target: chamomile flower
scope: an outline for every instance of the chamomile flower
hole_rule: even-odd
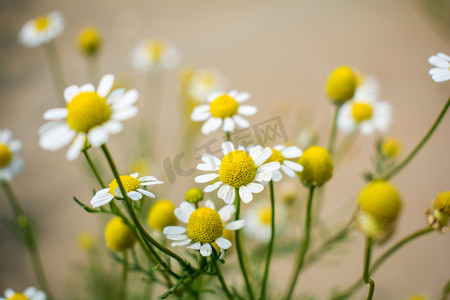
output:
[[[375,131],[386,132],[392,121],[392,110],[391,105],[387,102],[379,102],[374,100],[362,98],[364,99],[355,99],[344,104],[339,111],[337,122],[338,127],[342,132],[350,134],[358,130],[364,135],[372,135]]]
[[[224,132],[232,132],[235,128],[235,124],[242,128],[248,128],[250,123],[239,115],[252,116],[257,112],[257,108],[255,106],[245,105],[240,105],[251,97],[248,93],[240,92],[233,90],[228,93],[220,92],[215,92],[208,95],[207,99],[210,104],[203,104],[196,107],[191,114],[191,119],[194,121],[206,121],[201,128],[202,133],[206,135],[216,130],[223,125]]]
[[[232,205],[226,205],[217,212],[214,204],[211,200],[207,200],[204,207],[196,209],[194,205],[188,202],[181,203],[179,207],[175,209],[175,214],[180,221],[187,224],[187,227],[179,226],[169,226],[164,228],[163,232],[169,240],[173,240],[172,246],[187,246],[188,249],[199,250],[202,256],[210,256],[212,252],[212,244],[215,243],[219,246],[221,253],[221,257],[223,257],[224,251],[232,246],[232,242],[223,237],[224,229],[237,230],[242,228],[245,224],[245,220],[237,220],[227,223],[231,219],[235,212],[235,207]]]
[[[225,79],[220,73],[214,70],[210,69],[205,69],[203,70],[199,70],[194,72],[190,78],[187,88],[189,93],[192,98],[199,102],[203,102],[207,100],[207,96],[213,92],[220,91],[224,89],[226,84]]]
[[[445,81],[450,80],[450,56],[447,55],[443,53],[438,53],[435,55],[431,56],[428,60],[429,63],[436,67],[429,70],[429,75],[431,75],[433,80],[436,82],[441,82]]]
[[[266,162],[271,162],[275,161],[280,163],[282,171],[291,178],[295,178],[296,172],[300,172],[304,169],[301,165],[295,162],[288,159],[294,159],[298,160],[298,158],[304,153],[296,146],[291,146],[287,147],[284,145],[277,145],[271,148],[272,152],[273,152],[271,156]],[[280,181],[283,177],[283,176],[280,170],[276,170],[273,174],[272,180],[276,182]]]
[[[197,169],[204,171],[216,171],[216,172],[197,176],[194,182],[203,183],[214,181],[218,178],[219,180],[214,183],[207,186],[204,190],[206,192],[211,192],[219,188],[217,196],[228,204],[232,204],[235,199],[235,189],[239,189],[239,195],[244,203],[249,203],[253,198],[253,193],[259,193],[264,189],[264,185],[272,179],[273,173],[280,168],[280,163],[276,161],[265,163],[271,156],[273,152],[270,148],[264,148],[260,146],[251,147],[248,152],[240,145],[237,150],[231,142],[223,142],[222,147],[224,158],[220,160],[214,156],[209,154],[203,154],[202,159],[203,163],[197,164]]]
[[[24,165],[24,161],[18,154],[22,149],[22,142],[16,139],[13,139],[11,131],[7,129],[0,130],[0,181],[11,181],[15,175],[16,175],[23,169]]]
[[[140,187],[158,184],[162,184],[163,182],[158,180],[152,176],[145,176],[138,179],[139,173],[134,173],[130,175],[121,175],[120,179],[129,198],[135,201],[142,199],[143,195],[153,198],[155,198],[154,194]],[[110,187],[99,190],[92,199],[91,203],[94,208],[97,207],[102,206],[108,203],[115,197],[123,197],[119,187],[116,178],[108,185]]]
[[[173,68],[178,62],[179,58],[178,52],[174,46],[167,42],[161,40],[153,39],[141,41],[132,51],[131,54],[131,62],[133,67],[138,71],[144,73],[148,72],[152,70],[158,70],[162,69],[164,70]]]
[[[120,132],[123,126],[120,122],[135,116],[139,110],[134,105],[138,97],[137,90],[130,90],[126,92],[122,89],[115,90],[110,93],[114,80],[114,75],[105,75],[100,81],[97,89],[90,83],[81,86],[71,85],[64,90],[64,97],[67,103],[66,108],[57,108],[48,110],[44,115],[44,119],[51,121],[40,128],[40,146],[46,150],[55,151],[71,143],[66,155],[67,160],[74,160],[85,146],[86,142],[95,147],[99,147],[107,142],[109,134],[114,134]]]
[[[248,209],[245,215],[246,225],[244,229],[248,236],[254,237],[256,239],[262,242],[269,242],[271,235],[272,213],[271,206],[268,204],[264,204],[260,203],[257,205],[253,206]],[[275,209],[275,223],[277,226],[277,232],[280,228],[278,225],[284,220],[285,214],[284,206],[276,204]]]
[[[27,22],[23,26],[19,35],[19,40],[24,46],[29,47],[35,47],[49,42],[58,36],[64,31],[65,23],[64,19],[62,15],[59,11],[55,11],[47,15],[43,15]]]
[[[28,287],[23,293],[15,292],[14,290],[10,289],[5,290],[4,295],[6,297],[0,297],[0,300],[46,300],[46,294],[43,292],[38,290],[34,287]]]

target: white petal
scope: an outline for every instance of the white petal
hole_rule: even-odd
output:
[[[203,121],[207,119],[211,116],[210,110],[210,106],[208,105],[199,105],[201,106],[197,106],[193,111],[191,115],[191,119],[194,121]]]
[[[301,149],[299,147],[295,146],[291,146],[286,148],[281,151],[283,156],[286,158],[292,159],[293,158],[299,158],[303,153]]]
[[[65,146],[74,138],[76,134],[68,125],[64,124],[60,124],[45,131],[40,138],[39,143],[42,148],[46,150],[54,151],[59,149]]]
[[[233,204],[233,203],[235,200],[235,189],[233,188],[231,188],[227,193],[225,196],[225,198],[223,199],[226,204]]]
[[[113,195],[109,193],[109,188],[104,188],[106,189],[99,190],[94,196],[91,200],[90,202],[93,207],[98,207],[110,202],[114,197]]]
[[[222,124],[222,119],[213,117],[210,117],[203,125],[201,129],[201,132],[206,135],[218,129]]]
[[[24,294],[26,296],[29,298],[33,297],[35,295],[38,290],[34,287],[29,287],[25,289]]]
[[[279,182],[283,177],[282,173],[281,172],[277,170],[278,171],[273,172],[272,179],[275,182]]]
[[[134,178],[138,178],[139,174],[139,172],[136,172],[129,175]]]
[[[86,141],[86,135],[83,133],[79,133],[73,141],[66,154],[66,159],[70,161],[73,160],[78,157],[84,146]]]
[[[68,110],[65,108],[54,108],[56,109],[51,109],[45,112],[44,116],[42,117],[46,120],[61,120],[66,118],[68,113]]]
[[[46,299],[46,295],[45,293],[41,291],[37,291],[34,295],[33,298],[29,299],[32,300],[46,300],[47,298]]]
[[[441,58],[445,60],[450,62],[450,56],[447,55],[443,53],[437,53],[437,54],[436,56]]]
[[[133,89],[128,91],[119,99],[112,105],[112,109],[114,110],[118,110],[125,109],[135,104],[139,96],[139,95],[137,91]]]
[[[431,56],[428,60],[429,63],[437,67],[442,68],[449,68],[450,64],[449,62],[442,58],[437,56]]]
[[[153,185],[165,183],[162,181],[156,180],[154,181],[149,181],[141,182],[141,185],[144,186],[148,186]]]
[[[254,182],[247,184],[247,188],[252,192],[250,193],[258,193],[262,192],[264,188],[263,185],[256,183],[252,183]]]
[[[235,124],[232,118],[225,118],[224,121],[223,126],[223,130],[226,132],[230,132],[234,131],[235,125]]]
[[[244,203],[248,203],[253,200],[253,196],[251,192],[246,186],[243,186],[239,188],[239,194],[241,198]]]
[[[70,103],[74,97],[80,93],[80,91],[79,87],[75,85],[68,86],[70,87],[65,88],[64,93],[64,97],[67,103]]]
[[[226,184],[226,185],[221,186],[218,192],[218,197],[221,199],[225,199],[227,194],[229,193],[230,189],[234,189],[232,187]]]
[[[273,172],[280,169],[280,163],[278,162],[271,162],[264,164],[257,168],[258,172]]]
[[[89,131],[87,136],[90,144],[94,147],[99,147],[106,143],[108,139],[108,131],[102,126],[97,126]]]
[[[117,186],[114,190],[114,194],[118,197],[123,198],[123,195],[119,186]]]
[[[93,84],[89,83],[85,84],[80,87],[80,92],[94,92],[95,90],[95,88]]]
[[[97,90],[97,94],[102,97],[105,98],[106,98],[110,91],[113,85],[114,81],[114,75],[110,74],[103,76],[100,81]]]
[[[177,207],[176,209],[175,207],[174,213],[176,217],[180,220],[185,223],[188,223],[189,219],[189,216],[186,215],[181,208]]]
[[[196,250],[200,250],[201,246],[201,244],[197,242],[198,243],[195,243],[191,245],[186,247],[186,248]]]
[[[433,75],[432,78],[435,82],[443,82],[449,80],[450,80],[450,71],[448,74],[438,75]]]
[[[125,91],[125,89],[123,88],[119,89],[117,89],[111,92],[108,97],[107,99],[107,103],[111,105],[111,106],[121,99]]]
[[[155,194],[152,193],[146,190],[142,189],[139,189],[138,187],[137,191],[148,197],[153,198],[157,197],[155,195]]]
[[[228,240],[224,238],[220,237],[218,238],[217,238],[215,242],[216,242],[218,246],[222,249],[229,249],[232,245],[232,243]]]
[[[136,191],[130,191],[132,192],[128,192],[127,195],[129,198],[135,201],[141,200],[143,196],[142,194]]]
[[[138,181],[143,182],[157,180],[155,176],[144,176],[138,179],[140,180]]]
[[[210,244],[208,242],[207,244],[203,244],[200,249],[200,254],[205,257],[210,256],[212,252],[212,248]]]
[[[255,180],[259,182],[269,182],[272,178],[272,173],[266,172],[260,172],[262,173],[257,173],[255,177]]]
[[[172,242],[171,245],[175,247],[178,246],[184,246],[190,243],[192,240],[188,238],[189,239],[187,239],[183,241],[176,242]]]
[[[233,119],[239,127],[244,128],[249,128],[250,124],[249,122],[240,116],[239,115],[235,115],[234,114]]]
[[[205,187],[204,192],[208,192],[207,193],[211,192],[215,190],[219,187],[220,187],[222,183],[223,182],[219,181],[215,183],[207,186]]]
[[[287,160],[284,160],[283,163],[285,165],[291,169],[297,172],[301,172],[303,169],[303,167],[299,164],[295,162]]]
[[[215,173],[210,173],[212,174],[206,174],[195,177],[195,182],[198,183],[204,183],[209,182],[219,177],[219,174]]]
[[[16,139],[9,142],[9,146],[8,146],[10,151],[14,153],[17,153],[21,151],[23,147],[23,143],[19,140]]]
[[[216,99],[221,96],[225,94],[223,91],[218,91],[210,93],[207,97],[207,101],[210,102],[214,101]]]
[[[120,132],[123,128],[123,126],[121,122],[111,120],[103,125],[103,126],[108,132],[112,134],[116,134]]]
[[[178,235],[167,235],[167,239],[178,241],[180,241],[184,240],[188,238],[188,236],[184,234],[180,234]]]
[[[257,107],[249,105],[240,105],[238,109],[238,113],[242,115],[249,116],[256,114],[257,110]]]
[[[137,115],[138,111],[138,108],[135,106],[133,106],[129,108],[124,110],[114,111],[111,118],[115,120],[120,121],[126,120],[133,117]]]
[[[10,140],[12,137],[12,132],[8,129],[3,129],[5,130],[0,130],[0,143],[7,144]],[[48,124],[53,123],[55,122],[51,122]]]
[[[215,209],[215,205],[214,205],[213,201],[208,199],[208,200],[205,201],[205,205],[203,206],[213,209]]]
[[[295,172],[286,166],[285,165],[281,165],[281,168],[289,177],[294,178],[295,176]]]
[[[222,207],[218,212],[223,222],[227,222],[234,214],[236,210],[235,206],[233,205],[226,205]]]
[[[233,143],[229,141],[225,141],[227,142],[222,143],[222,145],[221,145],[224,156],[225,156],[229,153],[235,151],[235,149]]]
[[[213,168],[215,169],[219,167],[221,162],[219,159],[214,156],[210,154],[203,154],[201,158],[204,163],[210,165],[212,169]]]
[[[244,227],[246,223],[245,224],[245,220],[237,220],[227,224],[224,228],[230,230],[236,230],[240,229]]]
[[[235,96],[234,97],[237,102],[240,103],[247,101],[250,98],[250,94],[246,92],[243,92],[239,93]],[[231,93],[234,91],[229,92]]]
[[[163,230],[163,234],[168,235],[177,235],[185,233],[188,230],[184,227],[180,226],[166,226]]]
[[[267,147],[260,153],[262,154],[255,156],[257,155],[253,156],[252,157],[256,166],[258,167],[264,163],[268,159],[269,159],[273,152],[272,151],[269,147]]]
[[[195,210],[195,206],[191,203],[185,201],[181,203],[180,202],[180,207],[183,211],[186,216],[190,217],[190,216]]]

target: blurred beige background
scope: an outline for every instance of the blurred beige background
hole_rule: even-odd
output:
[[[44,122],[41,117],[47,109],[55,107],[55,98],[42,48],[26,49],[17,42],[18,32],[27,20],[56,9],[62,11],[67,23],[66,30],[57,42],[68,84],[81,84],[87,82],[85,64],[75,45],[77,34],[86,25],[96,26],[103,32],[105,43],[100,60],[102,73],[113,73],[138,90],[144,99],[148,89],[145,76],[135,73],[129,63],[129,52],[143,38],[154,37],[171,40],[181,52],[181,62],[177,68],[164,74],[163,106],[158,133],[158,158],[152,167],[154,173],[166,180],[161,163],[166,156],[173,157],[179,152],[181,109],[178,96],[178,74],[182,67],[215,68],[227,77],[229,88],[251,92],[251,104],[258,105],[259,111],[250,121],[258,123],[280,114],[292,140],[308,125],[317,128],[324,135],[318,144],[325,145],[331,120],[331,108],[325,97],[323,87],[327,75],[336,66],[346,64],[377,77],[380,83],[381,99],[391,102],[394,110],[394,121],[388,135],[402,138],[405,152],[409,152],[426,132],[450,94],[450,82],[438,84],[433,82],[427,73],[430,68],[427,58],[438,52],[450,53],[450,32],[435,16],[423,9],[422,2],[377,0],[269,1],[154,1],[120,0],[98,1],[83,0],[71,1],[50,0],[34,1],[3,0],[0,5],[0,128],[10,128],[24,143],[25,170],[12,184],[25,209],[37,222],[40,236],[39,245],[51,285],[59,299],[67,298],[67,284],[72,278],[73,263],[83,258],[74,241],[81,231],[99,231],[95,217],[86,213],[71,200],[74,195],[88,203],[92,185],[82,170],[83,162],[81,157],[76,163],[65,161],[65,150],[50,153],[39,148],[37,130]],[[434,298],[438,297],[442,287],[450,277],[450,235],[430,234],[397,253],[374,276],[377,299],[405,299],[413,293],[424,292]],[[425,225],[424,211],[437,192],[450,189],[450,116],[446,116],[436,133],[417,158],[394,181],[404,197],[404,208],[397,232],[390,242],[375,251],[375,257],[394,241]],[[339,209],[352,198],[364,184],[360,173],[371,168],[374,138],[360,136],[357,140],[348,159],[335,173],[328,186],[323,215],[332,220],[348,221],[352,212],[351,206],[346,210]],[[348,286],[361,274],[363,242],[362,235],[354,233],[354,245],[333,265],[321,264],[304,272],[301,279],[303,289],[324,299],[332,286]],[[2,227],[0,231],[0,290],[10,287],[19,290],[35,283],[28,256],[23,246]],[[125,171],[135,150],[123,144],[124,139],[136,145],[136,120],[126,122],[124,132],[111,138],[112,154],[119,159],[119,168]],[[181,201],[186,188],[194,182],[191,177],[177,179],[176,185],[160,188],[159,197]],[[284,289],[293,260],[284,259],[273,265],[277,284]],[[0,193],[1,216],[11,215],[4,194]],[[140,118],[145,120],[147,111],[140,109]]]

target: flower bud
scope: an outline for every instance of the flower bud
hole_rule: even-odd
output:
[[[349,100],[353,98],[357,85],[357,78],[352,69],[346,66],[340,66],[334,70],[329,76],[326,83],[326,93],[329,98],[335,103],[340,105]]]
[[[312,186],[318,186],[322,185],[328,181],[332,177],[333,171],[333,163],[331,158],[327,150],[319,146],[312,146],[308,148],[298,160],[298,163],[303,166],[303,171],[299,172],[300,179],[305,185]]]
[[[117,251],[124,251],[133,247],[136,241],[135,237],[132,232],[119,216],[111,220],[110,220],[105,229],[105,238],[107,247],[112,250]]]
[[[81,51],[86,54],[89,55],[94,55],[99,51],[101,44],[101,38],[100,33],[97,28],[91,27],[87,27],[82,30],[79,34],[78,39],[78,45]]]
[[[166,199],[162,199],[154,203],[149,212],[147,219],[148,225],[152,228],[162,232],[165,227],[175,225],[177,224],[177,219],[174,213],[175,205],[170,201]]]
[[[194,204],[203,200],[204,194],[202,190],[198,188],[192,188],[188,190],[185,195],[185,199],[187,202],[194,203]]]

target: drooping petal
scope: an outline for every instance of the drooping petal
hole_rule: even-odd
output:
[[[167,239],[178,241],[180,241],[184,240],[188,238],[188,236],[184,234],[179,234],[177,235],[167,235]]]
[[[268,159],[269,159],[273,152],[269,147],[267,147],[257,156],[252,156],[253,159],[256,166],[258,167],[264,163]]]
[[[237,220],[232,222],[231,222],[224,226],[225,229],[234,230],[238,230],[244,227],[246,223],[245,220]]]
[[[253,195],[249,189],[245,186],[243,186],[239,188],[239,194],[241,198],[244,203],[248,203],[253,200]]]
[[[226,204],[233,204],[233,203],[235,199],[235,189],[233,188],[231,188],[226,194],[224,199],[223,199]]]
[[[178,246],[184,246],[190,243],[192,240],[188,238],[189,239],[187,239],[183,241],[176,242],[172,242],[171,245],[175,247]]]
[[[226,132],[230,132],[234,131],[235,127],[235,124],[232,118],[228,117],[229,118],[225,118],[223,124],[223,130]]]
[[[244,128],[249,128],[250,124],[247,120],[242,117],[238,115],[235,115],[234,114],[233,119],[239,127]]]
[[[210,117],[203,125],[201,129],[201,132],[206,135],[218,129],[222,124],[222,119],[213,117]]]
[[[223,222],[227,222],[228,220],[232,218],[236,210],[235,206],[233,205],[226,205],[222,207],[218,212]]]
[[[217,238],[215,242],[216,242],[218,246],[222,249],[229,249],[232,245],[232,243],[228,240],[225,238],[220,237],[218,238]]]
[[[76,134],[76,132],[71,129],[68,125],[64,124],[58,124],[55,126],[50,128],[43,133],[42,134],[39,143],[42,148],[46,150],[54,151],[59,149],[67,145],[71,141],[72,141]]]
[[[286,166],[285,165],[281,165],[281,168],[284,172],[286,174],[290,177],[293,178],[295,177],[295,172]]]
[[[286,160],[282,163],[291,169],[297,172],[301,172],[303,170],[303,166],[302,166],[299,164],[295,162],[287,160]]]
[[[99,147],[106,143],[108,139],[108,131],[102,126],[97,126],[89,131],[87,135],[90,144],[94,147]]]
[[[186,247],[186,248],[196,250],[200,250],[201,246],[201,244],[197,242],[191,245]]]
[[[204,244],[203,244],[200,249],[200,254],[205,257],[206,257],[210,256],[212,252],[212,248],[210,244],[208,243]]]
[[[69,161],[73,160],[78,157],[83,148],[86,141],[86,135],[83,133],[79,133],[75,138],[73,141],[66,154],[66,159],[70,160]]]
[[[157,197],[155,195],[155,194],[152,193],[146,190],[138,188],[137,191],[148,197],[153,198]]]
[[[264,188],[261,184],[255,183],[252,182],[247,185],[247,188],[253,193],[258,193],[262,192]]]
[[[135,201],[141,200],[143,196],[142,194],[136,191],[130,191],[132,192],[128,192],[127,195],[129,198]]]

